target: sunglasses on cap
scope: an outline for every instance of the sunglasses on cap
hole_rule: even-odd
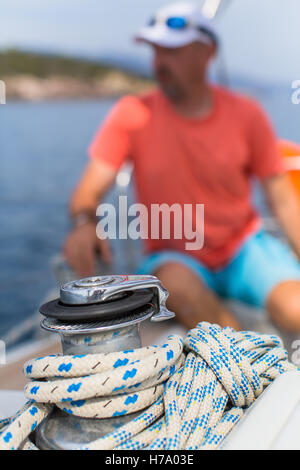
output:
[[[190,22],[190,21],[183,17],[170,17],[162,21],[156,18],[152,18],[148,24],[148,26],[153,26],[158,23],[163,23],[168,27],[171,29],[176,30],[183,30],[189,27],[195,29],[208,37],[213,43],[217,45],[218,41],[217,42],[217,38],[214,33],[205,27],[196,25],[196,24]]]

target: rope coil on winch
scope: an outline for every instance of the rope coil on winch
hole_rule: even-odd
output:
[[[114,353],[66,356],[50,356],[31,360],[24,365],[25,375],[31,379],[24,389],[29,402],[13,419],[0,422],[0,449],[34,448],[27,438],[52,409],[54,404],[68,413],[87,418],[106,418],[141,411],[140,415],[117,430],[89,444],[85,449],[216,449],[248,407],[277,376],[296,367],[287,361],[287,354],[279,337],[249,332],[236,332],[230,328],[223,328],[203,322],[189,332],[184,342],[177,336],[170,336],[163,346],[154,346]]]

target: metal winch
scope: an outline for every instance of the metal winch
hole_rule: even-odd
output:
[[[112,276],[96,276],[70,282],[62,286],[60,290],[60,297],[41,306],[40,311],[45,317],[41,323],[42,328],[61,335],[63,355],[106,353],[141,348],[141,341],[139,327],[141,323],[147,320],[157,322],[172,319],[175,315],[167,309],[166,304],[168,293],[155,276],[145,275],[114,275]],[[115,430],[134,418],[139,412],[117,417],[101,419],[82,418],[68,414],[56,407],[39,427],[36,434],[36,443],[40,449],[75,449],[91,442]]]

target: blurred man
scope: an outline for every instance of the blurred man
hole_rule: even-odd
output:
[[[276,139],[268,121],[258,105],[249,99],[209,84],[207,80],[207,69],[218,48],[218,40],[213,27],[202,15],[199,7],[189,4],[176,4],[162,9],[138,35],[137,39],[151,45],[154,53],[154,71],[160,88],[143,96],[128,96],[120,99],[99,130],[89,150],[90,161],[72,198],[70,208],[74,226],[65,243],[64,252],[69,263],[81,276],[94,274],[96,252],[100,252],[105,261],[111,260],[107,242],[99,240],[96,235],[95,210],[105,192],[113,183],[120,166],[128,159],[133,162],[138,201],[148,207],[154,204],[191,204],[194,209],[199,202],[205,205],[205,238],[203,249],[186,251],[184,239],[150,239],[145,241],[148,256],[138,272],[155,274],[170,292],[169,308],[175,311],[179,320],[189,328],[203,320],[239,328],[238,322],[222,303],[221,298],[233,298],[249,304],[265,308],[279,327],[289,330],[300,330],[300,264],[288,248],[262,230],[260,220],[251,203],[250,179],[255,176],[260,180],[273,210],[296,254],[300,257],[300,209],[298,201],[284,173]]]

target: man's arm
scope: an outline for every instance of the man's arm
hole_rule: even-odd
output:
[[[99,203],[99,199],[101,199],[114,181],[116,176],[117,171],[109,165],[104,162],[95,160],[90,160],[86,167],[84,172],[70,200],[70,213],[72,217],[84,211],[91,211],[95,214],[96,209]]]
[[[286,174],[279,175],[267,178],[262,182],[266,195],[274,214],[279,222],[284,232],[297,255],[300,259],[300,198],[288,177]]]
[[[107,240],[99,240],[96,234],[96,208],[106,192],[113,183],[115,179],[117,171],[111,166],[101,161],[91,160],[88,164],[71,198],[70,205],[70,214],[74,221],[74,226],[66,239],[63,249],[64,256],[72,268],[81,276],[89,276],[95,274],[95,264],[97,252],[101,254],[103,260],[108,263],[112,260]]]
[[[95,274],[95,264],[97,252],[100,252],[102,259],[107,262],[112,261],[107,240],[100,240],[96,234],[96,209],[104,195],[113,182],[119,169],[130,155],[132,150],[129,130],[134,127],[131,122],[131,128],[128,124],[129,118],[136,115],[136,108],[140,104],[134,97],[123,97],[114,106],[99,128],[88,150],[90,161],[87,166],[82,177],[73,194],[70,203],[70,213],[74,223],[74,227],[67,238],[63,250],[66,259],[76,272],[83,277]]]

